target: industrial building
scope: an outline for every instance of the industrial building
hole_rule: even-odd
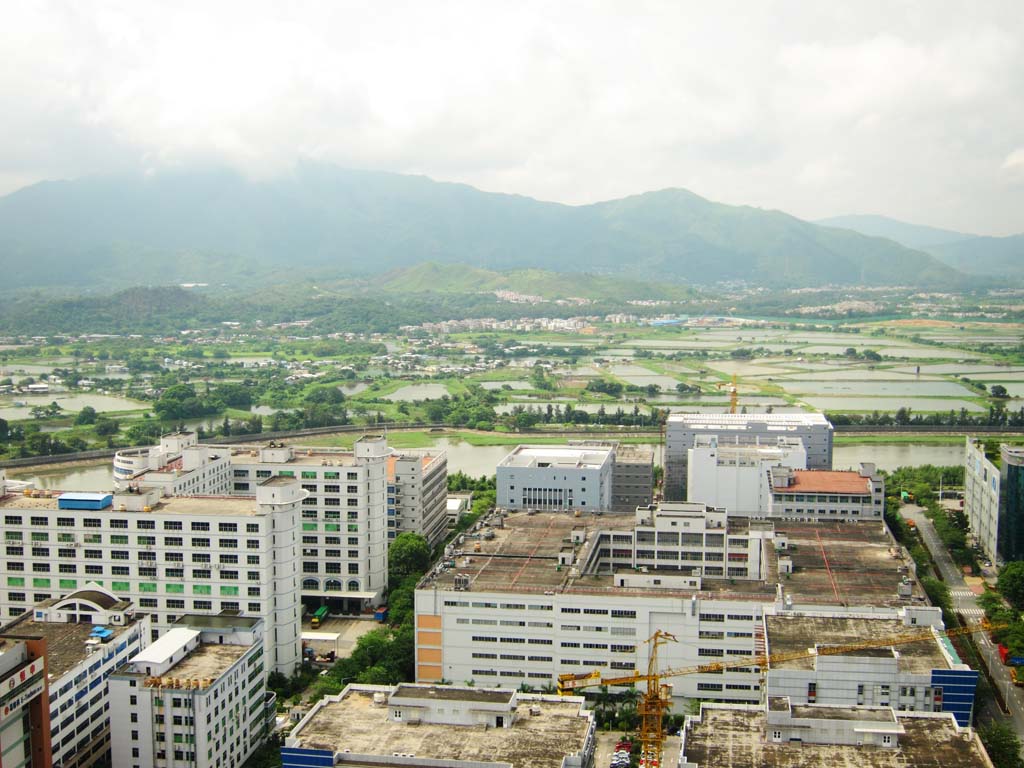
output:
[[[767,672],[767,692],[769,696],[785,696],[794,704],[822,704],[841,707],[864,706],[891,707],[897,711],[948,712],[964,727],[971,725],[978,673],[963,663],[949,639],[937,636],[936,641],[854,649],[840,655],[816,655],[773,662]],[[765,615],[765,627],[768,653],[784,655],[831,646],[854,646],[868,638],[901,636],[916,628],[942,630],[942,622],[939,608],[907,608],[897,617],[850,613],[846,615],[802,611],[799,615],[789,612]]]
[[[965,468],[964,509],[975,542],[990,560],[1000,566],[1009,562],[1024,559],[1024,448],[1001,444],[997,453],[987,449],[986,445],[979,439],[967,437],[965,447]]]
[[[806,521],[823,520],[839,521],[882,520],[885,492],[884,479],[871,463],[862,464],[859,471],[806,470],[806,453],[801,440],[789,437],[779,438],[774,445],[721,443],[715,435],[697,435],[694,447],[689,450],[687,500],[727,509],[730,515],[760,518],[789,518]]]
[[[497,506],[507,509],[533,509],[549,511],[606,511],[631,514],[639,506],[648,506],[653,500],[654,472],[654,450],[649,446],[625,445],[615,441],[571,441],[565,446],[518,446],[497,465]]]
[[[377,686],[349,684],[339,695],[325,697],[295,726],[281,750],[283,768],[305,768],[316,765],[370,765],[387,767],[432,768],[436,766],[504,766],[508,768],[591,768],[595,746],[595,720],[582,698],[522,693],[511,688],[417,685]]]
[[[115,477],[119,465],[132,466],[135,473],[122,486],[146,486],[160,488],[164,496],[199,495],[252,496],[259,481],[274,476],[297,478],[308,495],[303,502],[302,594],[307,607],[314,610],[324,603],[337,613],[355,613],[382,602],[385,585],[387,543],[405,530],[423,535],[433,547],[447,535],[447,457],[443,451],[397,451],[388,447],[382,436],[363,436],[352,450],[300,447],[273,442],[255,445],[197,445],[191,432],[166,436],[157,447],[120,452],[115,458]],[[153,466],[165,458],[169,464]]]
[[[720,447],[729,443],[776,445],[779,437],[797,438],[802,441],[807,453],[807,467],[811,469],[832,469],[833,426],[823,415],[818,413],[742,414],[707,414],[675,413],[669,415],[666,425],[665,440],[665,473],[664,496],[667,501],[679,501],[687,498],[687,474],[688,450],[694,446],[698,435],[716,435]]]
[[[151,615],[153,640],[185,613],[236,611],[263,618],[268,629],[266,635],[268,667],[289,675],[299,661],[301,501],[308,495],[294,478],[274,477],[259,481],[253,497],[185,497],[163,498],[159,490],[142,488],[114,494],[63,494],[55,497],[45,492],[0,495],[0,517],[4,525],[5,550],[0,562],[0,611],[6,616],[20,616],[30,605],[73,593],[90,582],[98,582]],[[380,492],[383,497],[383,473],[381,469]],[[362,519],[347,524],[362,527]]]
[[[492,517],[478,533],[472,533],[417,585],[417,681],[472,680],[476,685],[541,686],[554,683],[561,674],[598,670],[605,675],[624,675],[647,667],[648,639],[659,629],[679,639],[660,648],[661,668],[689,667],[713,661],[738,661],[771,650],[768,617],[809,614],[837,617],[866,615],[907,626],[942,626],[939,611],[923,607],[923,593],[908,575],[910,566],[881,523],[856,525],[738,518],[700,504],[666,504],[636,511],[636,517],[515,513]],[[761,701],[761,672],[748,665],[720,671],[689,674],[672,679],[676,703],[697,697],[745,704]],[[957,659],[931,654],[937,670],[959,669]],[[902,667],[889,665],[890,686],[900,686]],[[868,623],[863,641],[883,636]]]
[[[899,712],[890,707],[848,707],[799,705],[784,697],[769,697],[766,704],[742,707],[702,703],[699,715],[688,717],[683,730],[679,768],[765,768],[929,768],[936,765],[945,768],[991,768],[992,764],[977,735],[971,728],[959,725],[950,713]]]
[[[86,768],[109,757],[111,728],[106,681],[115,669],[150,643],[150,619],[145,613],[136,615],[134,605],[93,583],[63,598],[44,601],[0,629],[0,640],[6,657],[6,649],[27,642],[45,642],[47,688],[49,733],[47,746],[54,764],[67,768]]]
[[[186,615],[146,649],[130,658],[109,679],[110,718],[119,724],[112,734],[112,755],[115,768],[142,766],[157,768],[187,764],[199,768],[242,765],[265,740],[273,724],[276,707],[274,694],[266,692],[266,664],[263,622],[259,617]]]
[[[793,470],[786,467],[776,467],[769,470],[771,485],[771,501],[767,514],[771,518],[787,518],[810,521],[834,521],[849,522],[868,521],[881,522],[884,516],[885,490],[884,478],[877,472],[874,463],[862,463],[859,471]]]
[[[747,444],[730,442],[720,443],[717,435],[696,435],[693,447],[688,450],[686,496],[687,500],[724,508],[734,515],[757,517],[767,515],[771,504],[771,485],[769,471],[774,467],[787,467],[793,469],[805,470],[807,466],[807,454],[801,439],[790,437],[780,437],[773,443]]]
[[[605,445],[529,446],[520,444],[498,464],[496,470],[497,506],[509,510],[531,509],[549,511],[609,511],[612,504],[612,471],[614,460],[614,448]]]
[[[33,637],[23,639],[7,638],[0,641],[0,730],[0,756],[5,764],[49,768],[53,765],[51,747],[49,692],[46,670],[46,639]]]

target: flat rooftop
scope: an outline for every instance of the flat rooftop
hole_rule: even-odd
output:
[[[470,690],[440,686],[427,686],[399,685],[391,697],[422,699],[462,701],[497,704],[510,704],[514,692],[510,690],[498,690],[488,689]]]
[[[907,626],[899,619],[883,618],[822,617],[781,613],[765,616],[768,649],[771,654],[803,651],[816,645],[847,645],[883,637],[903,635],[925,630],[925,628]],[[898,667],[902,672],[918,674],[927,673],[934,669],[949,669],[949,664],[936,639],[893,646],[898,660]],[[771,664],[771,669],[813,669],[814,658],[805,658]],[[858,650],[849,655],[885,656],[892,653],[889,647]]]
[[[75,623],[41,622],[34,620],[32,611],[3,627],[0,636],[37,637],[45,638],[47,646],[46,652],[49,678],[53,680],[67,673],[87,657],[86,641],[95,627],[102,626],[114,633],[110,640],[103,645],[116,644],[122,635],[137,624],[133,619],[127,626],[105,625],[96,625],[89,623]]]
[[[261,462],[259,455],[259,449],[267,446],[233,446],[231,457],[231,464],[236,465],[271,464],[282,466],[354,466],[356,462],[353,452],[327,451],[322,449],[293,446],[292,456],[289,460],[281,462]]]
[[[870,480],[854,471],[808,470],[794,470],[791,485],[773,488],[773,493],[830,493],[837,494],[870,495]]]
[[[898,747],[894,749],[797,742],[776,744],[765,740],[766,718],[764,711],[716,709],[703,708],[702,722],[694,724],[686,736],[686,759],[700,768],[727,766],[731,768],[937,768],[980,768],[990,765],[976,738],[964,740],[949,717],[931,717],[900,712],[897,721],[905,730],[898,737]]]
[[[59,510],[68,514],[78,512],[90,515],[113,513],[120,515],[166,514],[239,516],[260,514],[255,497],[211,496],[196,496],[192,497],[171,497],[163,498],[151,508],[151,511],[125,512],[118,509],[116,503],[101,510]],[[18,494],[8,494],[0,499],[0,508],[7,509],[41,510],[58,511],[58,501],[56,497],[48,498],[42,497],[36,498],[28,497]]]
[[[608,461],[614,449],[610,447],[596,446],[541,446],[519,445],[511,453],[499,462],[498,467],[519,468],[542,468],[549,467],[583,469],[598,469]]]
[[[703,429],[715,426],[732,429],[740,428],[749,424],[763,424],[777,427],[788,426],[807,426],[812,425],[827,426],[830,430],[832,426],[822,413],[785,413],[725,414],[675,413],[668,415],[668,424],[678,423]]]
[[[163,674],[162,679],[171,678],[183,680],[211,678],[216,679],[226,671],[252,647],[247,645],[212,644],[201,643],[197,648]]]
[[[489,728],[422,723],[416,725],[392,722],[387,718],[388,708],[374,704],[372,691],[348,690],[338,702],[327,702],[296,735],[303,748],[382,756],[390,756],[396,753],[415,754],[417,758],[453,761],[504,762],[519,768],[560,768],[564,755],[583,749],[589,719],[579,716],[580,704],[553,700],[521,701],[515,712],[515,724],[510,728]],[[540,715],[530,715],[530,703],[539,703]],[[358,761],[346,758],[346,763],[359,765]],[[378,766],[391,765],[386,761],[373,763]]]
[[[582,529],[586,538],[575,554],[579,562],[587,562],[591,548],[598,543],[598,534],[633,531],[635,522],[630,515],[584,515],[578,518],[566,513],[537,513],[515,512],[504,517],[504,528],[492,527],[493,539],[466,537],[463,543],[456,546],[455,567],[425,578],[420,586],[453,591],[456,574],[470,577],[469,591],[542,593],[547,591],[586,594],[634,594],[639,596],[728,598],[775,601],[779,554],[790,557],[796,571],[782,582],[786,594],[799,604],[902,606],[910,602],[896,593],[903,576],[898,569],[902,563],[881,524],[805,523],[774,521],[776,533],[786,533],[789,549],[777,554],[770,540],[764,543],[767,578],[765,582],[703,578],[701,590],[615,587],[612,574],[575,574],[569,566],[558,567],[558,553],[571,543],[573,529]],[[920,597],[924,593],[915,584],[913,593]],[[742,532],[730,523],[728,533]],[[682,571],[665,569],[665,573],[679,575]]]

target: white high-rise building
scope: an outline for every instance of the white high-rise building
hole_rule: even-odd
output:
[[[739,444],[728,442],[720,444],[717,435],[697,435],[694,446],[688,450],[687,500],[725,508],[732,514],[747,516],[763,516],[768,510],[771,499],[771,486],[769,471],[771,467],[784,466],[794,469],[806,469],[806,451],[801,440],[794,438],[779,438],[775,444]]]
[[[256,617],[222,616],[186,616],[145,650],[135,654],[109,680],[110,717],[117,725],[112,734],[112,760],[114,768],[169,768],[182,765],[210,768],[242,765],[264,741],[272,725],[275,710],[274,697],[266,691],[266,665],[263,621]]]
[[[158,487],[164,496],[211,495],[252,496],[259,482],[273,476],[296,478],[308,495],[302,502],[301,543],[302,596],[310,611],[326,603],[336,613],[358,613],[382,603],[386,585],[388,543],[401,532],[410,531],[423,535],[433,547],[446,536],[447,457],[443,451],[399,451],[389,448],[383,436],[363,436],[352,450],[302,447],[273,442],[253,445],[181,445],[183,438],[174,434],[149,451],[159,457],[171,457],[169,463],[136,472],[123,486]],[[140,450],[135,452],[152,465],[159,460]]]
[[[152,615],[153,640],[184,613],[240,612],[265,619],[268,667],[289,675],[300,660],[300,540],[301,502],[307,495],[295,479],[273,476],[255,486],[255,497],[163,497],[158,489],[144,489],[114,494],[63,494],[56,498],[38,490],[32,495],[3,495],[0,502],[5,548],[0,563],[0,611],[7,616],[18,616],[33,604],[72,593],[88,582],[96,582]]]

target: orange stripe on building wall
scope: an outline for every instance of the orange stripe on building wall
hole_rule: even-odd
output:
[[[442,669],[441,665],[420,664],[417,668],[417,682],[434,681],[442,679]]]
[[[442,644],[442,634],[438,632],[419,631],[417,634],[417,646],[423,646],[423,645],[440,647]]]
[[[442,650],[439,648],[420,648],[417,652],[417,661],[421,663],[436,663],[440,664],[442,661]]]
[[[433,629],[440,630],[442,627],[442,617],[439,615],[428,615],[422,614],[417,616],[417,627],[421,629]]]

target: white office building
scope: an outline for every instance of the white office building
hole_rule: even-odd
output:
[[[806,469],[806,450],[801,439],[785,437],[778,438],[775,444],[739,444],[731,442],[720,444],[717,435],[698,435],[692,448],[688,449],[687,474],[687,500],[724,508],[732,514],[747,516],[762,516],[767,513],[771,500],[771,487],[769,471],[772,467],[783,466],[795,469]]]
[[[307,493],[302,503],[302,594],[307,608],[313,610],[326,603],[335,613],[358,613],[382,603],[386,584],[388,543],[405,530],[423,535],[432,546],[443,540],[447,532],[447,459],[444,451],[397,451],[388,447],[382,436],[364,436],[357,441],[353,450],[302,447],[273,442],[253,445],[186,445],[178,455],[179,436],[171,436],[169,445],[161,444],[158,456],[173,455],[169,464],[136,473],[124,487],[146,486],[159,488],[164,496],[207,495],[252,496],[259,482],[273,476],[296,478]]]
[[[111,725],[107,692],[107,680],[114,670],[150,643],[150,619],[145,613],[136,615],[134,606],[95,584],[89,584],[61,599],[46,600],[0,629],[0,642],[4,645],[29,637],[46,643],[50,745],[53,765],[63,768],[84,768],[107,759],[110,751]]]
[[[151,615],[154,639],[185,613],[236,611],[263,618],[268,629],[266,635],[268,667],[289,675],[299,661],[301,501],[307,496],[295,479],[273,476],[255,486],[255,497],[162,497],[160,491],[144,489],[116,494],[64,494],[56,498],[38,490],[32,495],[6,495],[0,498],[0,518],[3,522],[4,554],[0,561],[0,611],[7,616],[18,616],[33,604],[75,592],[89,582],[98,583]]]
[[[187,616],[142,652],[135,655],[110,677],[110,716],[118,725],[112,736],[113,768],[167,768],[183,765],[211,768],[242,765],[264,741],[273,723],[274,697],[267,693],[262,620],[255,617],[223,616]]]
[[[501,461],[496,468],[497,506],[511,510],[576,511],[608,511],[612,505],[612,471],[614,459],[614,448],[610,446],[589,445],[545,446],[519,445]]]
[[[686,491],[688,450],[695,446],[697,435],[718,436],[719,447],[729,443],[776,445],[780,436],[801,439],[807,452],[807,467],[813,469],[832,469],[833,426],[821,413],[723,414],[705,414],[675,413],[669,415],[666,425],[665,440],[665,498],[673,502],[687,498]]]

